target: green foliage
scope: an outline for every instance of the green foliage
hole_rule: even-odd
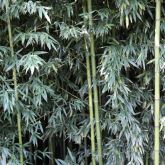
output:
[[[65,159],[64,161],[59,159],[59,160],[56,161],[57,165],[78,165],[78,163],[76,163],[76,156],[74,155],[73,154],[68,147],[68,154]]]
[[[82,8],[82,1],[59,0],[53,1],[39,1],[9,0],[9,8],[7,8],[7,13],[10,14],[14,47],[14,54],[18,56],[11,58],[11,50],[9,47],[7,28],[6,0],[0,0],[0,115],[0,161],[13,165],[19,164],[19,155],[18,138],[16,125],[16,114],[20,111],[22,119],[23,147],[25,160],[25,164],[39,164],[40,159],[46,163],[51,157],[51,153],[49,153],[47,142],[50,137],[54,138],[54,161],[59,165],[90,164],[91,156],[90,145],[90,126],[88,104],[88,93],[86,75],[86,68],[84,46],[84,35],[87,42],[87,50],[89,49],[90,35],[90,31],[94,34],[96,58],[97,70],[97,79],[95,83],[99,86],[99,90],[100,120],[102,132],[104,164],[109,165],[113,163],[113,165],[142,165],[148,158],[149,164],[153,165],[153,135],[154,129],[153,116],[154,110],[153,106],[154,80],[154,18],[155,2],[144,0],[93,1],[93,27],[85,26],[82,18],[89,19],[89,13],[83,13]],[[164,46],[164,29],[165,31],[164,21],[165,13],[162,5],[161,35],[161,60],[160,64],[161,72],[161,138],[160,160],[162,164],[165,162],[164,157],[165,152],[164,147],[165,117],[164,108],[164,91],[165,87],[164,78],[164,59],[165,55]],[[11,70],[15,67],[17,71],[18,91],[19,101],[16,101],[15,97]],[[96,157],[97,161],[98,154],[94,153]],[[60,148],[59,153],[56,148]],[[85,158],[88,162],[85,164]],[[87,144],[84,143],[86,138]]]

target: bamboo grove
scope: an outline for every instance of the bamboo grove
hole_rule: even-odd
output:
[[[165,30],[165,4],[159,0],[94,0],[46,0],[35,1],[29,0],[0,0],[0,164],[5,165],[117,165],[165,165],[165,92],[165,40],[164,36]]]

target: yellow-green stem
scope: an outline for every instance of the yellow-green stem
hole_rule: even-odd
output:
[[[96,131],[97,147],[98,157],[99,165],[103,165],[102,145],[101,132],[100,124],[99,111],[98,96],[98,92],[96,80],[96,59],[95,54],[94,37],[92,30],[90,33],[90,46],[91,62],[92,70],[93,86],[94,102],[95,115],[96,127]],[[89,27],[92,28],[93,28],[92,10],[92,4],[91,0],[87,0],[87,3],[89,15]]]
[[[92,165],[96,165],[95,152],[96,154],[95,147],[95,142],[94,127],[94,114],[93,105],[92,90],[91,72],[90,63],[90,59],[89,54],[88,47],[85,35],[84,38],[84,43],[85,47],[86,59],[87,74],[88,90],[88,101],[89,107],[90,123],[90,130],[91,146],[92,161]],[[85,14],[86,10],[86,5],[85,0],[83,2],[83,11]],[[86,21],[84,17],[84,23],[86,26]]]
[[[22,137],[21,122],[21,116],[20,112],[17,112],[17,121],[18,137],[19,141],[20,153],[20,164],[22,165],[24,164],[23,157],[23,150]],[[9,13],[9,2],[7,1],[6,9],[7,17],[8,33],[9,37],[9,41],[11,52],[11,56],[13,57],[15,56],[14,53],[13,40],[11,26],[10,18]],[[13,80],[14,84],[15,98],[16,102],[18,101],[18,97],[17,82],[17,78],[16,69],[14,66],[13,71]]]
[[[155,131],[154,148],[154,163],[155,165],[159,165],[159,156],[160,146],[160,142],[159,137],[160,139],[159,129],[160,111],[160,65],[159,67],[160,63],[160,27],[161,9],[161,4],[160,0],[156,0],[156,16],[155,33]]]
[[[94,127],[94,120],[93,105],[92,90],[91,74],[90,73],[90,61],[89,54],[87,54],[86,57],[87,74],[88,88],[88,96],[89,106],[90,122],[90,127],[91,145],[92,161],[92,165],[96,165],[95,154],[96,154],[95,147],[95,142]]]

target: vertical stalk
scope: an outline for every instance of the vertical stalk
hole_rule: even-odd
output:
[[[85,136],[84,141],[84,145],[85,157],[85,164],[83,165],[88,165],[87,152],[87,138]]]
[[[64,131],[62,136],[63,138],[63,159],[65,159],[66,153],[66,146],[65,139],[66,139],[65,135],[65,131]]]
[[[145,165],[149,165],[149,154],[147,150],[145,161]]]
[[[20,164],[22,165],[24,164],[23,157],[23,150],[22,137],[21,122],[21,115],[19,111],[17,113],[17,121],[18,137],[19,141],[20,153],[19,152],[20,156]],[[13,40],[11,26],[10,18],[9,13],[9,3],[7,0],[6,5],[7,21],[8,31],[9,41],[11,52],[11,56],[13,57],[15,56],[14,53]],[[17,78],[16,67],[14,67],[13,70],[13,78],[14,86],[15,96],[16,102],[18,101],[18,97],[17,82]]]
[[[95,54],[94,37],[92,30],[90,33],[90,45],[91,61],[92,70],[93,86],[94,102],[95,115],[96,123],[96,133],[98,156],[99,165],[103,165],[102,150],[102,146],[101,131],[100,126],[99,111],[98,96],[98,92],[96,80],[96,59]],[[89,15],[89,27],[91,28],[93,27],[92,10],[92,5],[91,0],[87,0],[87,3]]]
[[[87,76],[88,88],[88,101],[89,107],[90,123],[90,131],[91,147],[92,161],[92,165],[96,165],[95,152],[96,154],[95,149],[95,142],[94,127],[94,114],[93,105],[92,90],[91,72],[90,65],[90,60],[88,48],[87,42],[85,36],[84,37],[84,43],[85,47],[86,59]],[[83,2],[83,13],[87,12],[86,11],[86,5],[85,0]],[[84,25],[86,25],[86,21],[84,17]]]
[[[159,136],[160,138],[159,129],[160,111],[160,65],[159,67],[160,63],[160,27],[161,9],[161,4],[160,0],[156,0],[156,16],[155,33],[155,131],[154,148],[154,163],[155,165],[159,165],[159,159],[160,143]]]
[[[31,142],[30,144],[30,148],[29,146],[30,154],[30,163],[33,164],[33,147]],[[30,140],[30,135],[29,138]]]
[[[49,137],[49,151],[51,155],[50,158],[52,159],[49,159],[49,165],[54,165],[54,159],[55,161],[54,156],[54,144],[53,137]]]

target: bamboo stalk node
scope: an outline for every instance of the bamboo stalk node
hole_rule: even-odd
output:
[[[157,101],[163,100],[160,98],[160,99],[159,98],[155,98],[154,100]],[[163,99],[164,100],[164,99]]]
[[[160,43],[159,45],[155,45],[155,48],[160,48]]]

